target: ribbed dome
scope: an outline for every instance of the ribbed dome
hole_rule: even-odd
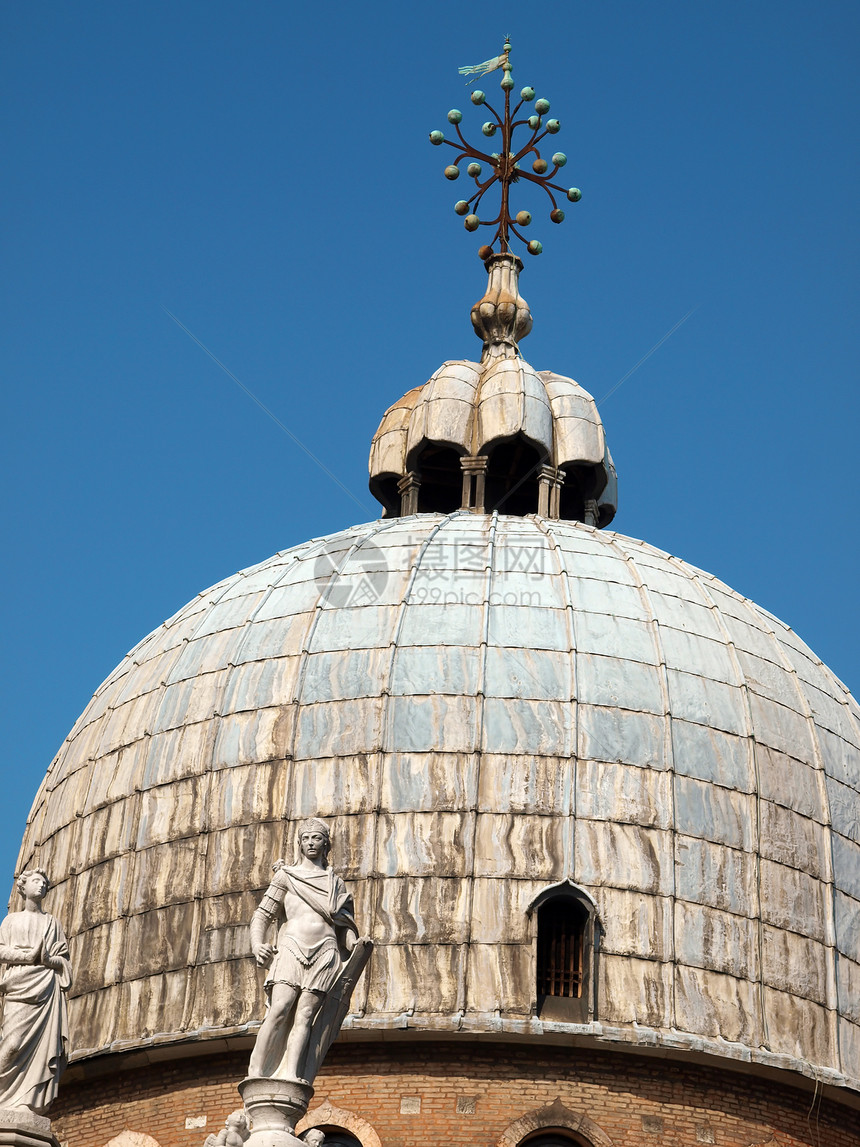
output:
[[[509,499],[525,485],[519,496],[530,513],[538,510],[537,490],[541,468],[560,486],[559,504],[548,516],[586,521],[603,527],[611,522],[617,507],[617,479],[594,398],[573,380],[550,371],[537,371],[520,356],[516,341],[530,332],[532,321],[528,306],[517,290],[520,260],[509,253],[488,258],[489,284],[484,297],[472,308],[472,322],[484,345],[481,361],[459,360],[445,362],[424,385],[411,390],[387,410],[373,438],[369,457],[370,489],[390,517],[420,509],[445,510],[471,506],[467,487],[461,489],[462,469],[489,468],[495,451],[513,443],[520,444],[519,458],[504,452],[503,480],[487,508],[517,513]],[[401,496],[414,484],[417,500],[410,508]]]
[[[355,889],[359,921],[378,943],[369,974],[359,986],[347,1030],[408,1029],[625,1042],[775,1064],[855,1087],[860,1073],[860,723],[850,694],[786,626],[715,579],[641,542],[569,522],[458,513],[378,521],[288,550],[207,590],[137,646],[98,690],[50,768],[32,809],[19,864],[43,863],[57,882],[50,906],[69,932],[76,975],[71,1013],[75,1055],[242,1032],[262,1015],[260,976],[248,957],[247,923],[273,860],[291,847],[296,820],[317,813],[333,825],[333,862]],[[534,1017],[534,951],[527,910],[544,889],[567,879],[593,897],[603,930],[596,1020],[576,1026]]]

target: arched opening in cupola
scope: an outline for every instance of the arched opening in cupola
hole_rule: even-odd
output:
[[[393,474],[386,474],[372,478],[369,485],[372,494],[383,506],[382,518],[400,517],[401,505],[401,497],[398,487],[398,476]]]
[[[538,513],[539,487],[539,470],[549,461],[546,453],[540,451],[523,437],[519,435],[514,438],[491,444],[486,448],[487,464],[485,490],[485,508],[487,513],[495,511],[508,515],[523,516]]]
[[[414,468],[420,479],[418,490],[418,512],[449,514],[461,507],[463,478],[459,452],[451,447],[436,443],[427,443],[421,451]]]
[[[594,496],[590,492],[594,485],[591,467],[576,466],[564,467],[564,481],[560,493],[560,500],[559,517],[563,520],[585,522],[585,506],[586,498]]]

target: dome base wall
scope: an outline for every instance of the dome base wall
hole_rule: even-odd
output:
[[[392,1041],[336,1044],[319,1074],[307,1121],[298,1129],[313,1125],[316,1110],[327,1125],[342,1127],[366,1147],[425,1147],[429,1141],[456,1147],[513,1147],[540,1126],[565,1128],[581,1138],[570,1141],[602,1147],[650,1147],[665,1142],[684,1147],[707,1143],[739,1147],[777,1142],[783,1147],[803,1147],[820,1142],[833,1147],[860,1146],[860,1114],[825,1095],[704,1064],[672,1062],[647,1056],[530,1045]],[[152,1136],[160,1147],[201,1147],[207,1134],[217,1132],[238,1102],[237,1084],[248,1066],[245,1049],[197,1056],[186,1046],[187,1057],[140,1065],[139,1057],[110,1057],[99,1076],[83,1079],[83,1064],[65,1080],[51,1115],[58,1138],[77,1147],[103,1147],[125,1130]]]

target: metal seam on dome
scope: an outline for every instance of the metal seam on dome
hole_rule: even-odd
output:
[[[792,1059],[792,1057],[779,1055],[771,1055],[760,1052],[755,1048],[750,1049],[742,1048],[740,1044],[736,1045],[730,1045],[737,1050],[731,1051],[725,1051],[723,1041],[719,1039],[709,1042],[707,1040],[697,1042],[693,1037],[683,1036],[679,1033],[672,1033],[667,1038],[666,1033],[660,1034],[660,1032],[653,1029],[649,1030],[643,1027],[637,1027],[634,1024],[632,1034],[629,1030],[623,1035],[619,1034],[617,1038],[624,1040],[631,1046],[641,1040],[643,1043],[648,1041],[655,1042],[659,1045],[664,1042],[668,1048],[676,1047],[680,1047],[685,1038],[688,1043],[692,1038],[698,1050],[699,1042],[703,1045],[707,1044],[707,1049],[710,1054],[731,1056],[733,1058],[745,1058],[756,1063],[760,1062],[778,1066],[785,1068],[791,1067],[791,1069],[808,1075],[811,1073],[823,1077],[823,1073],[820,1068],[815,1068],[813,1073],[813,1066],[806,1063],[800,1063]],[[699,592],[705,594],[705,584],[712,584],[716,601],[723,601],[724,617],[727,624],[731,624],[734,608],[729,600],[730,595],[733,601],[735,598],[739,598],[746,608],[738,614],[742,617],[746,616],[755,617],[758,630],[758,635],[760,639],[763,651],[762,656],[767,656],[767,644],[768,638],[764,632],[764,624],[761,619],[762,611],[760,611],[751,603],[746,602],[746,600],[735,594],[728,587],[724,586],[716,579],[707,577],[709,576],[703,573],[699,575],[697,571],[691,571],[691,567],[686,567],[677,559],[675,559],[656,551],[660,558],[660,562],[655,561],[652,563],[655,567],[654,579],[656,584],[657,575],[661,566],[669,561],[676,563],[676,569],[683,569],[686,579],[692,578],[695,574],[702,578],[702,582],[699,586]],[[811,704],[816,704],[818,711],[821,711],[816,701],[818,695],[811,692],[815,685],[806,682],[806,676],[812,673],[812,664],[807,669],[807,662],[795,657],[793,651],[795,647],[792,642],[785,640],[781,642],[776,638],[780,652],[783,658],[787,658],[798,665],[795,671],[796,687],[802,691],[804,695],[808,695]],[[588,539],[594,532],[586,527],[580,527],[573,523],[560,522],[556,527],[554,523],[548,524],[548,528],[542,531],[545,533],[554,528],[560,540],[565,536],[575,536],[581,539],[580,551],[584,556],[586,547],[589,544]],[[491,1015],[486,1014],[479,1020],[470,1020],[468,1017],[463,1025],[464,1030],[480,1031],[484,1032],[488,1030],[488,1025],[495,1023]],[[830,681],[831,676],[829,672],[823,687],[825,695],[831,692],[834,701],[847,705],[842,699],[838,690],[833,686],[831,691],[831,687],[825,683]],[[525,1034],[527,1025],[523,1025],[522,1028],[517,1027],[512,1023],[506,1023],[502,1026],[502,1021],[498,1021],[499,1025],[498,1031],[501,1031],[503,1026],[505,1031],[516,1032],[520,1034]],[[137,990],[133,988],[123,988],[120,993],[127,1004],[136,998]],[[119,997],[112,989],[104,989],[111,992],[110,999],[116,1001],[108,1006],[104,1009],[109,1016],[112,1011],[115,1011],[119,1001]],[[85,997],[81,1002],[81,1009],[96,1006],[99,1008],[99,1014],[101,1014],[101,1005],[94,1005],[95,997]],[[195,1037],[198,1031],[202,1031],[202,1029],[195,1028],[195,1033],[178,1033],[176,1037],[171,1037],[178,1041],[191,1037]],[[124,1046],[138,1046],[134,1041],[128,1041],[116,1040],[112,1046],[118,1049]],[[838,1021],[842,1026],[843,1030],[853,1030],[847,1014],[846,1016]],[[820,736],[822,751],[828,746],[824,739],[824,727],[823,723],[820,727]],[[678,597],[674,600],[680,604],[683,603],[685,595],[683,587],[677,591]],[[848,751],[851,760],[855,759],[854,756],[854,750],[849,742],[843,746],[843,749]],[[360,1023],[355,1026],[359,1027],[373,1027],[372,1016],[369,1021],[365,1024]],[[109,920],[108,923],[103,925],[94,926],[95,928],[102,929],[109,928],[111,923]],[[785,692],[791,693],[788,691],[776,692],[773,696],[778,697],[784,697]],[[636,542],[627,543],[630,547],[631,551],[635,551],[637,544]],[[719,585],[726,596],[725,600],[716,590]],[[738,649],[742,649],[744,644],[741,638],[738,636]],[[432,1027],[436,1021],[431,1017],[427,1024],[428,1028]],[[86,896],[86,889],[82,885],[79,890],[81,895]],[[776,803],[781,803],[778,792],[773,798]],[[530,1029],[533,1036],[536,1036],[537,1027]],[[578,572],[574,564],[570,564],[572,572]],[[819,730],[819,726],[810,715],[817,731]],[[425,524],[419,521],[418,525],[423,531]],[[818,679],[816,675],[812,675],[812,681],[817,683]],[[642,545],[642,552],[652,548]],[[814,655],[810,655],[815,664],[820,664],[814,657]],[[433,1030],[441,1031],[442,1029],[438,1024]],[[790,933],[793,930],[791,925],[785,930]],[[828,701],[828,707],[830,702],[828,696],[824,696],[823,700]],[[833,724],[833,719],[827,721],[828,727]],[[156,1029],[161,1034],[163,1028],[158,1026]],[[502,566],[500,562],[499,572],[501,577]],[[814,816],[810,818],[814,823],[817,817]],[[379,1026],[384,1027],[386,1022],[384,1020]],[[833,1069],[825,1068],[823,1072],[828,1072]],[[805,1037],[801,1031],[799,1035],[801,1039]],[[727,785],[725,777],[723,777],[722,782]],[[162,1039],[160,1034],[155,1038],[158,1040]],[[454,518],[458,516],[456,513],[449,517]],[[604,535],[607,541],[611,535]],[[799,927],[796,921],[792,927]],[[846,1001],[846,1013],[848,1010],[848,1001]],[[624,539],[620,540],[619,545],[624,543]],[[663,633],[665,635],[667,631],[664,626]],[[159,1019],[157,1022],[163,1024],[163,1020]],[[845,866],[840,871],[846,872]],[[849,716],[853,716],[850,709],[849,710]],[[668,639],[667,641],[667,650],[669,650]],[[154,987],[156,981],[151,981]],[[576,1034],[586,1034],[578,1031]],[[392,527],[396,522],[391,521]],[[575,550],[571,555],[575,557]],[[751,681],[755,675],[751,674]],[[424,1019],[420,1022],[424,1026]],[[778,678],[775,679],[778,687]],[[582,532],[587,529],[587,534]],[[805,814],[800,814],[805,819]],[[531,517],[527,520],[531,523]],[[390,544],[394,544],[394,538]],[[606,578],[607,582],[612,578]],[[153,1006],[153,1014],[155,1014],[155,1010]],[[613,587],[607,586],[608,590]],[[776,673],[775,669],[770,672]],[[720,780],[714,783],[719,784]],[[751,633],[751,637],[756,636]],[[752,649],[756,649],[755,644]],[[804,648],[800,646],[801,651]],[[775,636],[771,634],[770,637]],[[851,727],[853,730],[853,723]],[[148,1042],[144,1040],[141,1042]]]
[[[369,879],[373,894],[371,899],[372,919],[370,931],[374,935],[377,918],[377,884],[381,878],[378,872],[378,855],[379,819],[381,815],[382,772],[382,758],[388,750],[392,707],[391,692],[395,659],[400,648],[399,642],[411,593],[423,559],[433,540],[448,522],[461,515],[462,511],[453,511],[437,523],[419,546],[414,558],[404,591],[397,606],[397,614],[389,643],[390,655],[381,693],[383,700],[380,728],[380,750],[377,755],[376,770],[374,781],[376,805],[372,822],[372,847],[373,867]],[[353,1011],[365,1010],[369,992],[369,977],[365,976],[359,983]],[[403,526],[403,518],[390,519],[394,525]]]
[[[837,996],[834,1008],[824,1007],[835,1019],[834,1047],[836,1062],[843,1071],[842,1044],[840,1037],[841,1016],[838,995],[838,969],[839,959],[837,947],[835,861],[833,846],[832,816],[826,782],[826,775],[817,726],[807,697],[803,690],[796,670],[784,651],[781,643],[769,621],[762,616],[762,621],[777,649],[785,669],[793,681],[810,734],[822,806],[822,826],[827,838],[829,866],[829,880],[823,880],[819,876],[819,884],[830,884],[830,894],[826,901],[829,914],[829,932],[832,943],[822,945],[829,954],[829,959],[832,965],[833,983]],[[763,615],[763,611],[756,609],[757,613]],[[809,1001],[820,1006],[817,1001]]]
[[[194,895],[194,906],[190,928],[189,955],[193,954],[193,960],[189,959],[189,972],[186,982],[186,990],[181,1022],[181,1030],[185,1030],[190,1024],[194,1003],[203,912],[204,893],[201,886],[200,895]],[[205,823],[205,830],[200,835],[203,839],[203,865],[207,865],[212,845],[211,810],[216,773],[223,771],[215,769],[215,755],[219,737],[220,728],[215,731],[203,775],[208,778],[203,803]],[[292,555],[291,560],[281,561],[279,574],[262,594],[260,600],[241,626],[241,636],[234,651],[234,656],[239,655],[250,639],[251,627],[255,619],[276,588],[299,561],[298,555]],[[221,696],[226,700],[234,680],[241,669],[241,664],[230,663]],[[216,714],[217,719],[219,727],[222,714]]]
[[[124,798],[131,803],[131,811],[133,822],[132,831],[129,835],[127,839],[132,840],[132,834],[136,834],[139,822],[140,791],[134,790]],[[131,654],[127,654],[120,663],[119,668],[109,675],[94,695],[94,699],[102,690],[106,690],[111,683],[115,683],[121,680],[125,673],[119,673],[119,669],[125,670]],[[31,850],[31,856],[35,856],[41,859],[41,849],[56,835],[66,826],[61,826],[49,835],[43,841],[40,837],[35,844],[30,845]],[[128,863],[128,867],[134,866],[137,853],[136,849],[133,845],[112,859],[116,861],[123,857],[131,857]],[[83,795],[81,802],[82,806],[85,807],[93,784],[96,776],[95,772],[90,766],[90,774],[88,780],[86,792]],[[71,905],[69,905],[69,910],[66,917],[70,921],[67,931],[70,940],[75,936],[82,934],[89,929],[83,929],[76,931],[72,927],[71,922],[74,918],[71,912]],[[92,724],[105,723],[107,715],[113,711],[109,704],[102,711]],[[63,880],[54,886],[55,890],[62,889],[62,895],[65,899],[66,891],[67,880]],[[223,588],[222,592],[215,601],[220,601],[228,589],[232,579],[222,582]],[[24,852],[28,845],[28,835],[25,829],[25,834],[22,844],[19,856],[23,856]],[[98,806],[90,810],[90,815],[99,808],[119,802],[107,802],[107,804]],[[59,783],[65,779],[65,776],[61,774],[57,785],[49,791],[54,792],[59,787]],[[58,756],[49,768],[49,772],[45,779],[47,781],[55,762],[59,762],[59,753]],[[81,872],[89,871],[96,865],[90,865],[82,868]],[[205,611],[201,616],[200,624],[196,627],[198,630],[203,621]],[[82,721],[90,706],[88,705],[81,717]],[[145,641],[157,631],[153,630],[147,637],[143,639]],[[133,648],[136,649],[143,643],[139,643]],[[63,756],[64,761],[68,753],[64,753]],[[121,918],[127,914],[122,911]],[[103,735],[103,729],[99,735]],[[75,873],[76,877],[81,873]],[[69,750],[71,747],[71,743],[69,743]],[[74,775],[74,773],[70,773],[69,776]],[[86,727],[82,725],[82,729]],[[155,689],[151,691],[154,693]],[[80,766],[83,768],[87,766]],[[73,770],[76,772],[80,770]]]
[[[762,917],[761,845],[762,841],[761,780],[756,748],[757,744],[756,727],[752,712],[749,687],[733,641],[716,602],[693,571],[686,575],[709,606],[727,647],[738,681],[738,688],[742,696],[747,730],[746,738],[749,743],[755,788],[756,834],[755,864],[757,901],[756,908],[756,926],[758,953],[759,1018],[762,1026],[762,1038],[767,1049],[771,1046],[767,1011],[765,1003],[764,956],[764,923]],[[680,565],[679,560],[671,556],[668,560],[676,566]]]
[[[836,1006],[835,1010],[836,1020],[836,1044],[839,1064],[844,1074],[845,1068],[842,1056],[842,1043],[840,1030],[843,1020],[840,1007],[840,968],[842,952],[839,947],[839,929],[836,911],[836,874],[834,865],[832,886],[833,892],[835,976]],[[860,742],[860,725],[851,710],[848,701],[849,691],[842,686],[843,696],[838,699],[845,710],[849,721],[857,733]],[[823,670],[841,686],[842,684],[820,659],[816,659]],[[835,859],[833,852],[833,828],[831,819],[830,826],[830,838],[831,864]],[[825,792],[827,774],[825,769]],[[828,798],[828,815],[830,810]],[[852,959],[846,954],[847,959]]]
[[[678,835],[676,811],[676,775],[672,729],[672,713],[666,657],[659,622],[650,591],[633,556],[620,542],[617,533],[608,538],[609,547],[622,554],[635,580],[642,601],[649,615],[655,649],[659,664],[664,710],[664,724],[663,733],[666,771],[669,777],[671,868],[670,918],[671,924],[671,965],[672,969],[669,1005],[671,1026],[674,1031],[677,1026],[677,993],[676,974],[678,967],[675,912],[678,901],[677,891]]]
[[[476,726],[475,735],[476,757],[474,807],[471,811],[471,871],[467,876],[467,928],[463,954],[464,958],[460,973],[458,987],[458,1011],[462,1016],[466,1011],[470,981],[475,883],[476,879],[475,862],[477,851],[478,823],[480,812],[481,777],[485,747],[484,736],[486,709],[486,681],[487,653],[490,630],[491,610],[491,595],[494,572],[495,544],[499,518],[498,512],[493,510],[487,530],[482,521],[477,522],[479,534],[485,535],[484,588],[484,599],[481,606],[483,612],[479,653],[479,664],[476,682]],[[497,998],[497,1010],[500,1010],[500,1002]]]
[[[330,579],[325,592],[321,594],[311,612],[310,621],[302,642],[299,665],[297,669],[293,707],[293,726],[291,731],[290,762],[290,772],[285,793],[285,836],[290,817],[290,811],[295,805],[295,784],[296,780],[295,757],[303,689],[314,637],[325,603],[330,595],[332,583],[338,578],[355,552],[366,542],[381,532],[392,529],[400,523],[400,519],[392,519],[388,521],[379,520],[364,527],[366,532],[350,545],[341,563]],[[335,536],[348,536],[356,530],[363,527],[352,527]],[[376,844],[375,821],[374,822],[374,849]]]
[[[572,770],[568,807],[569,832],[568,853],[566,860],[566,874],[571,881],[576,882],[577,803],[579,763],[579,704],[577,694],[576,633],[575,610],[572,597],[569,576],[565,565],[560,555],[560,551],[555,535],[547,522],[535,515],[532,519],[540,532],[544,534],[548,540],[558,567],[557,573],[562,599],[565,603],[568,644],[569,679],[569,705],[572,710],[569,747]],[[595,1012],[597,1003],[595,998]]]

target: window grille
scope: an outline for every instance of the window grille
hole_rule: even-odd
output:
[[[540,908],[538,916],[537,973],[537,989],[539,997],[546,996],[578,999],[582,997],[583,983],[583,943],[587,916],[577,904],[568,899],[553,899]]]

